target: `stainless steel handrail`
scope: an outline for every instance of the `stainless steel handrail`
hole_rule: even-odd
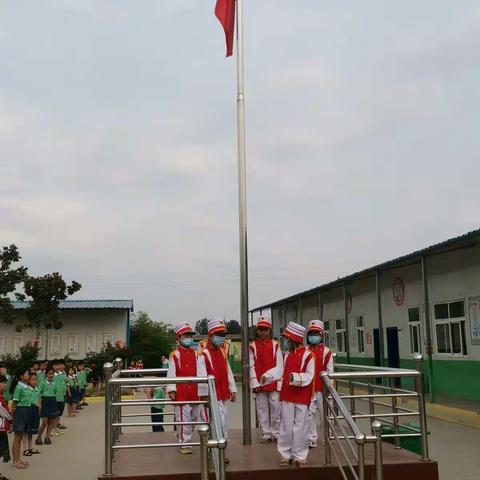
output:
[[[214,377],[185,377],[167,378],[164,374],[160,377],[151,377],[153,375],[166,373],[165,369],[121,370],[121,359],[115,359],[114,364],[108,363],[104,364],[105,384],[105,467],[104,476],[112,476],[112,464],[115,452],[119,450],[141,448],[178,447],[179,443],[135,444],[117,444],[122,428],[162,425],[172,426],[177,425],[199,425],[200,442],[190,442],[181,446],[199,446],[201,463],[200,470],[202,480],[208,480],[208,449],[211,450],[216,480],[225,480],[225,449],[227,445],[226,435],[222,430],[219,408],[216,393]],[[183,405],[192,403],[209,409],[210,415],[205,415],[205,420],[188,422],[175,421],[149,422],[134,422],[126,423],[122,422],[122,418],[136,416],[150,416],[150,413],[122,414],[122,408],[129,407],[159,405]],[[191,401],[155,400],[151,399],[139,400],[122,400],[121,395],[122,388],[136,387],[149,387],[173,384],[188,384],[207,384],[208,395],[206,400]],[[167,411],[164,415],[175,415]]]
[[[326,450],[325,455],[325,463],[331,463],[332,453],[343,477],[347,480],[346,467],[350,470],[350,476],[357,480],[362,480],[365,474],[362,447],[363,443],[375,443],[375,464],[376,480],[382,480],[383,471],[382,460],[382,439],[393,439],[396,447],[400,448],[400,438],[420,438],[422,460],[428,460],[428,446],[425,403],[423,391],[422,356],[415,355],[416,370],[341,364],[335,367],[346,371],[331,373],[324,372],[322,376],[324,387],[324,417]],[[360,429],[356,422],[363,419],[370,420],[370,435],[359,434]],[[414,390],[394,386],[397,379],[408,378],[413,380]],[[401,418],[419,417],[419,429],[400,423]],[[406,407],[398,405],[398,398],[410,398],[417,402],[418,407]],[[393,433],[383,433],[380,420],[393,427]],[[368,413],[362,411],[357,402],[368,403]],[[347,442],[351,454],[350,458],[341,442]],[[374,379],[386,380],[386,385],[374,383]],[[337,391],[335,384],[341,386],[344,393]],[[355,455],[353,440],[357,445],[358,451]],[[350,402],[350,409],[346,406],[345,401]],[[346,427],[351,430],[351,434],[347,434]],[[334,450],[337,445],[338,451]]]

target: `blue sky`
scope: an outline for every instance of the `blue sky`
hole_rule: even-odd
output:
[[[232,319],[239,317],[235,114],[235,60],[224,58],[224,36],[213,14],[214,0],[0,0],[0,205],[0,243],[17,243],[30,270],[38,274],[57,270],[85,285],[78,298],[134,298],[137,309],[146,309],[156,319],[174,323],[219,314]],[[264,303],[478,227],[479,186],[480,38],[480,6],[477,1],[406,1],[244,0],[246,21],[247,143],[251,306]]]

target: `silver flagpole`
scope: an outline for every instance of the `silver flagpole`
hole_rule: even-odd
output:
[[[247,239],[246,184],[246,158],[245,135],[245,109],[244,86],[243,39],[243,0],[236,0],[237,40],[237,123],[238,145],[238,185],[239,219],[240,283],[242,342],[242,396],[243,430],[243,445],[251,445],[251,410],[249,384],[249,339],[248,316],[248,272]]]

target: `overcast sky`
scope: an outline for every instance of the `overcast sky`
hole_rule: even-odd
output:
[[[136,310],[146,309],[154,319],[174,323],[219,314],[229,318],[239,318],[238,243],[234,58],[224,59],[224,35],[213,13],[214,0],[0,0],[0,244],[16,243],[33,274],[57,271],[84,284],[77,298],[134,298]],[[256,306],[479,227],[480,183],[480,6],[478,0],[378,0],[245,0],[250,305]]]

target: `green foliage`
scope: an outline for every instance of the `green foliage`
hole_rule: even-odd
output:
[[[226,323],[227,333],[230,334],[240,334],[241,332],[241,327],[238,321],[236,320],[231,320]]]
[[[103,378],[103,364],[109,362],[113,362],[117,357],[122,358],[124,365],[130,354],[129,349],[125,348],[121,348],[108,342],[102,348],[99,352],[89,352],[84,360],[86,366],[92,370],[91,375],[94,379],[99,379]]]
[[[26,295],[29,299],[29,304],[25,311],[26,320],[24,323],[17,325],[16,330],[20,331],[25,328],[32,329],[38,336],[43,329],[60,329],[63,325],[60,316],[59,304],[60,302],[81,289],[81,284],[75,281],[68,285],[66,283],[58,272],[37,277],[28,276],[24,281],[24,290]]]
[[[1,362],[4,363],[8,371],[14,373],[20,369],[27,369],[33,365],[38,359],[39,351],[38,342],[34,341],[35,342],[29,342],[24,346],[20,347],[18,355],[7,354],[1,357]]]
[[[207,335],[208,333],[208,319],[206,318],[202,318],[201,320],[197,321],[195,327],[195,331],[200,335]]]
[[[168,355],[173,349],[175,345],[175,335],[172,327],[164,323],[153,321],[145,311],[139,311],[131,328],[130,335],[130,359],[142,359],[145,368],[159,368],[161,365],[161,355]]]
[[[3,248],[0,253],[0,320],[8,324],[12,324],[15,318],[15,314],[13,306],[10,299],[12,294],[18,300],[25,299],[21,293],[16,292],[17,286],[23,282],[27,274],[27,270],[23,265],[13,269],[13,264],[19,262],[21,258],[16,246],[12,244]]]

